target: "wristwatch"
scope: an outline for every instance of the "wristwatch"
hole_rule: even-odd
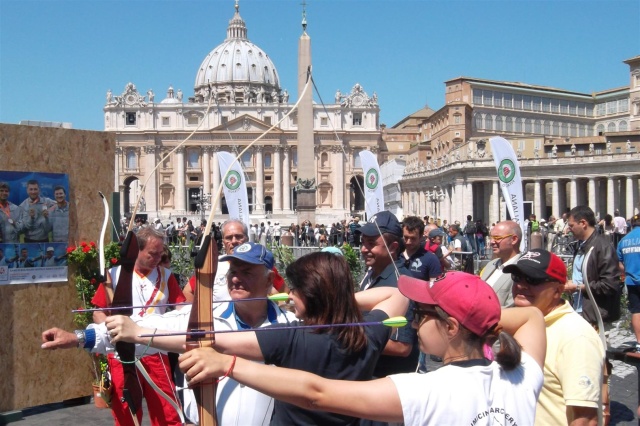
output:
[[[85,331],[83,330],[75,330],[74,332],[78,341],[77,347],[79,348],[84,347],[85,339]]]

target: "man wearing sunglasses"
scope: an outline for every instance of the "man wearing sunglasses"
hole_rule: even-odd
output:
[[[492,252],[493,259],[485,267],[481,272],[481,279],[488,283],[495,291],[502,307],[509,307],[513,306],[512,285],[511,275],[503,272],[503,269],[508,265],[516,263],[520,257],[520,245],[522,238],[522,232],[520,227],[515,221],[503,221],[498,223],[490,230],[490,245]]]
[[[562,297],[567,279],[567,267],[558,256],[542,249],[534,249],[522,255],[516,263],[508,265],[503,269],[504,273],[511,274],[513,282],[513,296],[516,307],[534,306],[541,310],[545,318],[547,342],[547,348],[544,369],[544,383],[537,403],[535,425],[584,424],[598,424],[598,409],[603,379],[604,349],[597,333]]]

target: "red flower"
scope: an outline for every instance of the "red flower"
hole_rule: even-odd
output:
[[[97,283],[97,280],[94,278],[91,278],[90,282],[93,286],[94,285]]]
[[[87,243],[83,241],[80,245],[82,246],[80,247],[84,247],[83,248],[87,246]]]
[[[82,249],[83,253],[87,253],[91,251],[91,247],[89,247],[85,245],[85,246],[82,247]]]
[[[94,248],[96,247],[96,243],[94,242],[90,242],[90,243],[89,245]]]
[[[75,246],[71,246],[67,248],[67,253],[71,253],[76,250],[76,247]]]
[[[77,310],[84,310],[84,307],[78,307]]]
[[[111,264],[115,265],[118,261],[118,259],[116,258],[111,258],[110,260]]]

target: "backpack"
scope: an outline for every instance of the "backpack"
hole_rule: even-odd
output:
[[[538,232],[540,229],[539,222],[537,221],[532,221],[531,224],[531,232]]]
[[[467,223],[464,230],[464,234],[473,234],[475,235],[477,231],[476,226],[473,222]]]

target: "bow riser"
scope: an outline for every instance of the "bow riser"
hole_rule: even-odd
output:
[[[204,237],[202,245],[195,260],[196,288],[188,327],[189,331],[204,330],[214,330],[213,322],[212,303],[214,279],[217,271],[218,257],[217,246],[209,234]],[[216,398],[217,386],[214,382],[213,384],[206,384],[193,388],[198,407],[200,426],[217,426]],[[186,351],[202,347],[212,347],[215,342],[215,336],[198,334],[188,336],[186,340]]]

